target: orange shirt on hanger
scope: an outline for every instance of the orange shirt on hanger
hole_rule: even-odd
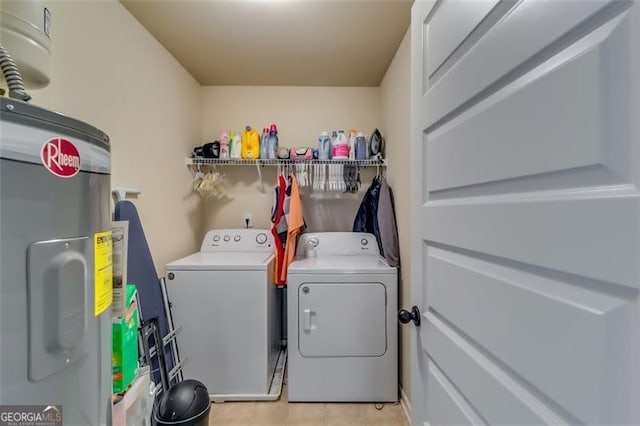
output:
[[[284,264],[280,271],[280,281],[286,283],[288,266],[292,262],[295,255],[297,237],[304,226],[304,221],[301,200],[297,181],[295,176],[291,176],[291,190],[289,210],[289,214],[287,218],[288,228],[287,242],[285,247],[284,258]]]

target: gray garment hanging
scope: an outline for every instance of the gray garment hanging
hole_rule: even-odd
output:
[[[382,179],[379,195],[377,215],[378,226],[380,235],[380,242],[383,249],[383,254],[390,266],[400,267],[400,255],[398,235],[394,208],[392,191],[386,180]]]

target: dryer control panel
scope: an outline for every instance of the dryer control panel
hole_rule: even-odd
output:
[[[262,229],[221,229],[217,230],[212,230],[208,231],[201,245],[201,252],[270,252],[274,250],[273,237],[270,230]]]
[[[364,255],[379,256],[380,254],[376,238],[373,234],[352,232],[321,232],[303,234],[299,240],[296,253],[297,257],[323,256]]]

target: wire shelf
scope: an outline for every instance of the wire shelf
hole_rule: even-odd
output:
[[[367,167],[383,167],[387,164],[384,159],[352,160],[319,160],[315,159],[311,160],[272,159],[258,159],[254,160],[242,159],[231,159],[225,160],[209,158],[192,158],[188,157],[184,159],[187,166],[194,165],[210,165],[233,166],[254,166],[258,165],[267,166],[286,166],[300,164],[346,164]]]

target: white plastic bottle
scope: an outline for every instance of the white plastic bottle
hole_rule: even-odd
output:
[[[354,160],[355,158],[356,137],[356,130],[352,128],[349,132],[349,157],[348,155],[349,160]]]
[[[339,160],[345,160],[349,158],[349,143],[347,138],[343,130],[339,130],[337,136],[333,150],[333,154],[332,159]]]
[[[242,151],[242,147],[241,136],[238,134],[234,132],[230,132],[229,136],[230,136],[231,140],[230,157],[232,159],[241,159],[242,157],[241,153]]]

